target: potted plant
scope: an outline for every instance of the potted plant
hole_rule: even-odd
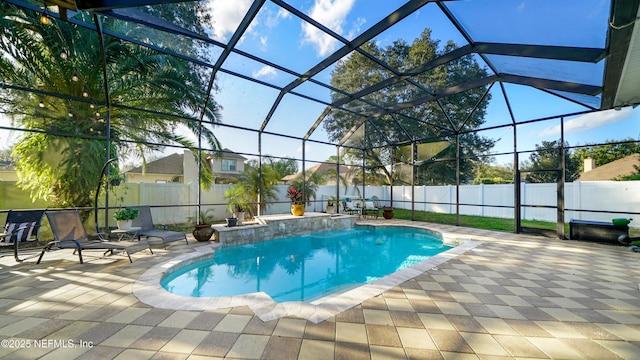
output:
[[[393,208],[390,206],[384,206],[382,207],[383,213],[383,217],[386,219],[392,219],[394,216]]]
[[[228,219],[236,219],[230,222],[236,221],[233,225],[227,220],[228,226],[233,226],[242,224],[245,219],[245,212],[248,211],[251,217],[251,210],[249,207],[250,200],[250,196],[247,192],[247,188],[244,186],[238,186],[236,185],[226,190],[224,195],[228,200],[228,211],[233,215]]]
[[[114,173],[112,175],[111,173],[107,179],[107,182],[108,180],[110,186],[115,187],[120,185],[123,180],[123,178],[120,174]]]
[[[304,193],[300,190],[295,187],[297,186],[291,186],[288,190],[286,195],[291,201],[292,206],[291,207],[291,213],[295,216],[302,216],[305,210],[304,203]]]
[[[337,201],[336,197],[332,196],[327,200],[327,204],[326,211],[328,214],[335,214]]]
[[[240,203],[236,203],[233,208],[233,216],[238,219],[237,220],[237,225],[241,225],[243,222],[245,218],[245,207]]]
[[[195,239],[200,242],[208,242],[215,231],[211,225],[215,216],[208,214],[213,210],[211,209],[204,212],[200,210],[198,213],[198,220],[192,233]]]
[[[139,213],[139,209],[130,207],[126,207],[119,210],[115,211],[113,217],[116,221],[119,229],[123,230],[127,230],[131,228],[132,221],[137,217]]]
[[[239,220],[235,217],[227,217],[229,218],[225,218],[227,228],[228,227],[235,227],[237,224],[237,220]]]

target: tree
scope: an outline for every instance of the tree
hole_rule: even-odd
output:
[[[12,150],[10,149],[0,149],[0,162],[11,163],[15,162],[14,161],[11,155]]]
[[[555,183],[558,179],[558,172],[553,170],[560,170],[560,140],[554,141],[542,141],[541,145],[536,144],[536,151],[531,154],[529,158],[529,165],[522,168],[527,171],[524,180],[531,183]],[[574,181],[579,175],[579,164],[571,154],[568,148],[569,144],[565,142],[563,155],[565,159],[565,180],[568,182]]]
[[[274,166],[267,164],[263,164],[261,173],[257,161],[251,160],[245,164],[245,168],[244,172],[240,177],[237,183],[232,184],[230,188],[226,190],[224,195],[231,203],[248,204],[249,216],[254,216],[257,212],[256,203],[264,211],[267,202],[277,200],[278,196],[275,187],[279,182],[281,178],[279,173]],[[261,200],[258,204],[258,195],[261,187]]]
[[[619,141],[615,140],[606,140],[604,144],[600,145],[592,145],[575,149],[572,155],[579,164],[581,170],[583,171],[584,161],[585,159],[590,158],[595,159],[595,166],[601,166],[608,163],[625,157],[634,154],[640,153],[640,143],[630,137]]]
[[[476,128],[483,123],[489,96],[470,114],[469,109],[473,109],[485,93],[485,88],[481,87],[446,97],[440,101],[429,101],[405,110],[398,114],[391,114],[368,120],[355,131],[346,145],[352,146],[355,158],[365,156],[367,168],[382,172],[389,183],[394,176],[389,166],[391,153],[385,147],[390,144],[416,141],[420,143],[443,139],[454,145],[458,134],[463,153],[460,170],[462,177],[472,177],[473,163],[477,156],[491,148],[494,142],[475,133],[461,131]],[[444,54],[454,50],[458,47],[451,41],[440,47],[440,42],[431,38],[431,29],[427,29],[410,45],[401,39],[382,49],[371,41],[360,48],[402,72],[407,72]],[[338,62],[332,74],[331,85],[352,94],[390,77],[389,73],[360,53],[355,52],[345,60]],[[412,77],[413,82],[431,90],[447,88],[471,80],[486,77],[488,73],[470,56],[465,56]],[[363,121],[359,113],[367,113],[369,104],[357,100],[344,105],[349,111],[332,111],[322,123],[332,141],[340,140],[347,132],[356,128]],[[372,103],[390,107],[417,99],[427,94],[423,89],[403,81],[366,96],[366,100]],[[422,184],[441,184],[454,182],[456,178],[455,161],[428,161],[434,159],[420,159],[418,180]],[[457,147],[449,146],[438,155],[442,158],[455,159]],[[332,99],[336,100],[345,96],[341,93],[332,92]],[[362,156],[362,148],[367,150]]]
[[[2,110],[29,132],[24,133],[15,146],[14,154],[17,159],[16,170],[20,179],[18,186],[31,191],[32,198],[48,199],[56,207],[90,207],[100,171],[106,158],[106,147],[105,96],[99,41],[96,32],[61,21],[54,21],[47,25],[40,23],[38,13],[2,2],[1,7],[0,77],[7,83],[19,88],[37,88],[37,92],[2,90],[0,102]],[[175,131],[179,125],[185,125],[214,150],[222,148],[209,127],[200,127],[196,120],[205,103],[208,77],[203,76],[204,70],[187,61],[105,35],[107,82],[113,106],[110,111],[111,156],[130,156],[144,159],[146,154],[161,149],[163,144],[178,144],[192,149],[196,155],[200,154],[192,143]],[[167,7],[162,16],[172,21],[190,19],[198,14],[198,3],[184,3],[176,7]],[[133,32],[137,29],[104,16],[103,26],[115,32]],[[204,110],[205,122],[214,123],[220,120],[218,104],[210,100]],[[195,53],[204,50],[194,43],[184,41],[174,45],[181,51]],[[200,25],[190,25],[190,30],[204,32]],[[211,175],[204,178],[203,186],[211,182]],[[158,10],[147,7],[142,10],[150,12]],[[146,109],[151,111],[137,111],[130,107]],[[158,113],[168,113],[174,116],[162,116]]]
[[[294,174],[298,172],[298,167],[297,162],[293,159],[277,159],[269,156],[264,157],[264,162],[263,167],[266,165],[271,167],[276,173],[279,179],[283,179],[282,178],[288,175]]]
[[[513,164],[511,163],[504,165],[493,165],[490,163],[479,163],[474,170],[475,174],[473,184],[508,184],[513,183]]]

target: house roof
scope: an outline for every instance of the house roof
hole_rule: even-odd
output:
[[[637,172],[635,166],[640,167],[640,154],[633,154],[617,160],[616,160],[595,168],[592,170],[580,174],[578,181],[594,181],[613,180],[622,176],[625,176],[633,174]]]
[[[171,155],[149,162],[146,166],[145,174],[165,174],[182,175],[184,172],[183,162],[184,156],[183,154],[171,154]],[[142,173],[143,166],[140,166],[127,171],[127,173]]]
[[[227,148],[224,148],[222,151],[222,158],[231,159],[240,159],[244,161],[248,159],[247,158],[243,156],[238,154]]]

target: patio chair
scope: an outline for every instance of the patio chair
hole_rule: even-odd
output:
[[[364,205],[362,209],[362,212],[363,216],[373,216],[377,219],[379,215],[380,208],[378,208],[375,204],[374,199],[365,199],[364,201]]]
[[[19,248],[31,247],[39,241],[39,232],[45,210],[32,210],[16,211],[10,210],[7,215],[6,222],[4,229],[4,236],[0,236],[0,247],[5,248],[12,247],[14,256],[16,262],[21,262],[27,259],[37,256],[37,254],[21,260],[18,255]]]
[[[183,240],[188,244],[188,241],[185,233],[166,230],[166,226],[162,225],[164,230],[155,229],[150,208],[149,206],[139,206],[139,214],[137,218],[133,220],[132,225],[134,227],[139,227],[138,237],[139,239],[143,236],[148,239],[153,237],[161,239],[164,247],[171,242]]]
[[[147,249],[153,254],[151,249],[146,241],[122,242],[113,242],[101,240],[89,240],[88,236],[83,225],[79,212],[76,210],[64,210],[66,211],[46,212],[55,240],[48,243],[43,249],[37,262],[39,264],[45,252],[51,251],[53,249],[72,249],[78,254],[80,263],[83,264],[82,250],[104,250],[105,255],[108,253],[115,254],[116,251],[122,251],[126,253],[131,263],[132,261],[131,254]]]
[[[355,215],[353,214],[360,215],[361,211],[361,209],[357,207],[355,202],[354,199],[350,198],[343,198],[342,203],[343,201],[343,212],[346,214]]]

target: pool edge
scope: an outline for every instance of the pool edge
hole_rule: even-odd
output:
[[[284,317],[297,317],[316,323],[326,320],[361,303],[440,265],[478,246],[481,242],[457,236],[419,224],[410,224],[362,222],[357,225],[381,227],[390,226],[411,227],[430,231],[440,234],[445,244],[457,244],[455,247],[409,267],[340,294],[326,296],[311,302],[296,301],[277,303],[270,296],[263,292],[221,297],[203,297],[199,298],[172,294],[163,288],[160,283],[165,274],[170,273],[178,265],[183,266],[209,256],[222,245],[215,243],[194,248],[193,252],[180,255],[150,268],[137,279],[133,286],[133,294],[142,302],[153,307],[175,310],[191,310],[196,311],[215,310],[241,306],[247,306],[263,321],[275,320]]]

